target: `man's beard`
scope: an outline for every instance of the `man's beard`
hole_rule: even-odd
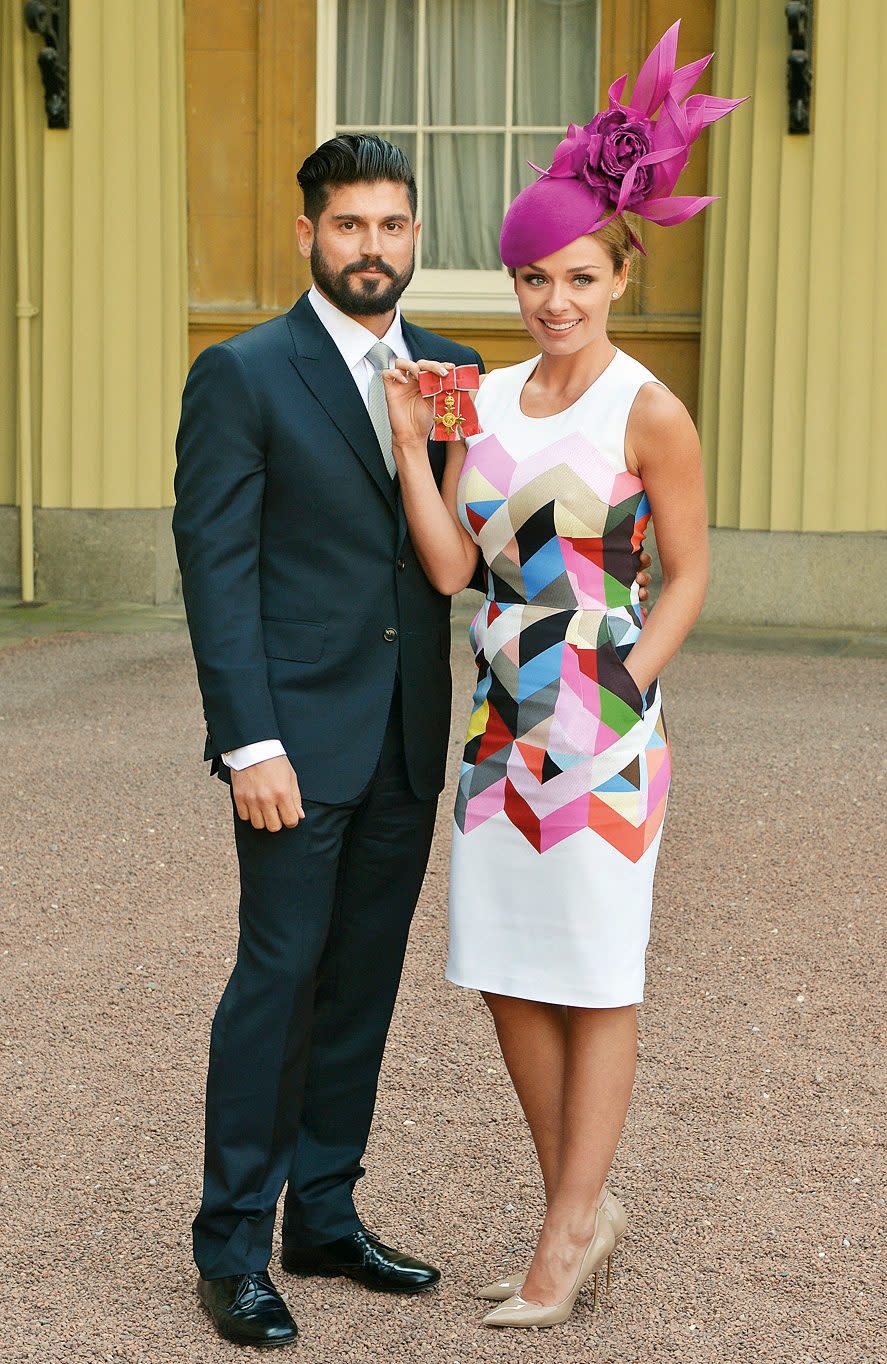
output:
[[[379,315],[392,311],[413,277],[415,266],[415,251],[406,270],[400,276],[387,262],[377,259],[361,258],[336,274],[323,255],[315,236],[310,257],[312,276],[325,295],[343,312],[352,316],[366,316]],[[352,276],[365,269],[379,269],[386,279],[375,283],[371,280],[352,280]]]

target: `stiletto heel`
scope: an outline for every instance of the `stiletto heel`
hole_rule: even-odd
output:
[[[548,1327],[565,1322],[569,1317],[579,1293],[586,1282],[594,1276],[594,1306],[596,1310],[598,1294],[598,1273],[604,1262],[612,1252],[614,1245],[614,1232],[609,1220],[599,1208],[595,1224],[595,1233],[585,1252],[571,1290],[563,1300],[550,1306],[525,1300],[519,1292],[485,1315],[482,1324],[492,1327]]]
[[[487,1301],[504,1302],[522,1288],[526,1276],[526,1272],[516,1272],[486,1285],[477,1291],[477,1297]],[[624,1205],[608,1190],[601,1205],[601,1210],[610,1222],[614,1233],[614,1249],[619,1245],[625,1234],[627,1226],[627,1216]],[[610,1274],[608,1265],[608,1273],[606,1291],[609,1292]]]
[[[609,1294],[611,1279],[611,1275],[612,1253],[607,1260],[607,1272],[605,1293]]]
[[[598,1305],[598,1272],[596,1271],[594,1275],[593,1304],[592,1310],[596,1313]]]

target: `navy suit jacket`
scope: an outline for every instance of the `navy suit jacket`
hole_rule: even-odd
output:
[[[304,295],[290,312],[207,349],[195,361],[185,385],[178,438],[173,527],[207,730],[204,756],[224,778],[221,752],[264,739],[279,738],[296,772],[304,799],[345,804],[365,788],[378,760],[398,667],[402,684],[405,758],[411,786],[418,798],[436,797],[443,785],[450,716],[449,598],[438,593],[426,579],[410,542],[404,515],[367,410],[343,357]],[[403,336],[413,357],[483,365],[475,351],[402,320]],[[439,484],[447,445],[429,440],[429,458]]]

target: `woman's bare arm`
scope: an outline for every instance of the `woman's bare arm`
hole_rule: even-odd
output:
[[[466,449],[463,441],[449,443],[441,490],[437,486],[428,460],[427,441],[433,422],[431,405],[420,395],[417,376],[421,370],[443,374],[454,366],[432,361],[413,362],[397,360],[397,370],[384,372],[390,420],[392,425],[393,449],[411,541],[424,571],[432,585],[444,595],[454,595],[469,584],[477,567],[478,547],[459,520],[456,509],[456,494]]]
[[[649,500],[663,574],[663,587],[638,640],[626,658],[626,666],[641,691],[645,690],[678,650],[702,609],[708,580],[708,551],[707,514],[699,438],[688,411],[678,398],[659,384],[647,383],[640,391],[631,410],[626,437],[626,453],[630,467],[642,477]]]

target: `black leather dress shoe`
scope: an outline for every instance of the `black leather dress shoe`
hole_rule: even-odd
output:
[[[198,1296],[211,1315],[220,1336],[239,1344],[272,1347],[294,1343],[297,1338],[297,1325],[266,1272],[254,1272],[218,1279],[208,1280],[198,1278]]]
[[[440,1272],[432,1266],[386,1246],[375,1236],[362,1228],[344,1237],[317,1247],[301,1248],[283,1243],[280,1263],[286,1272],[302,1275],[347,1276],[377,1291],[415,1293],[431,1289],[440,1280]]]

